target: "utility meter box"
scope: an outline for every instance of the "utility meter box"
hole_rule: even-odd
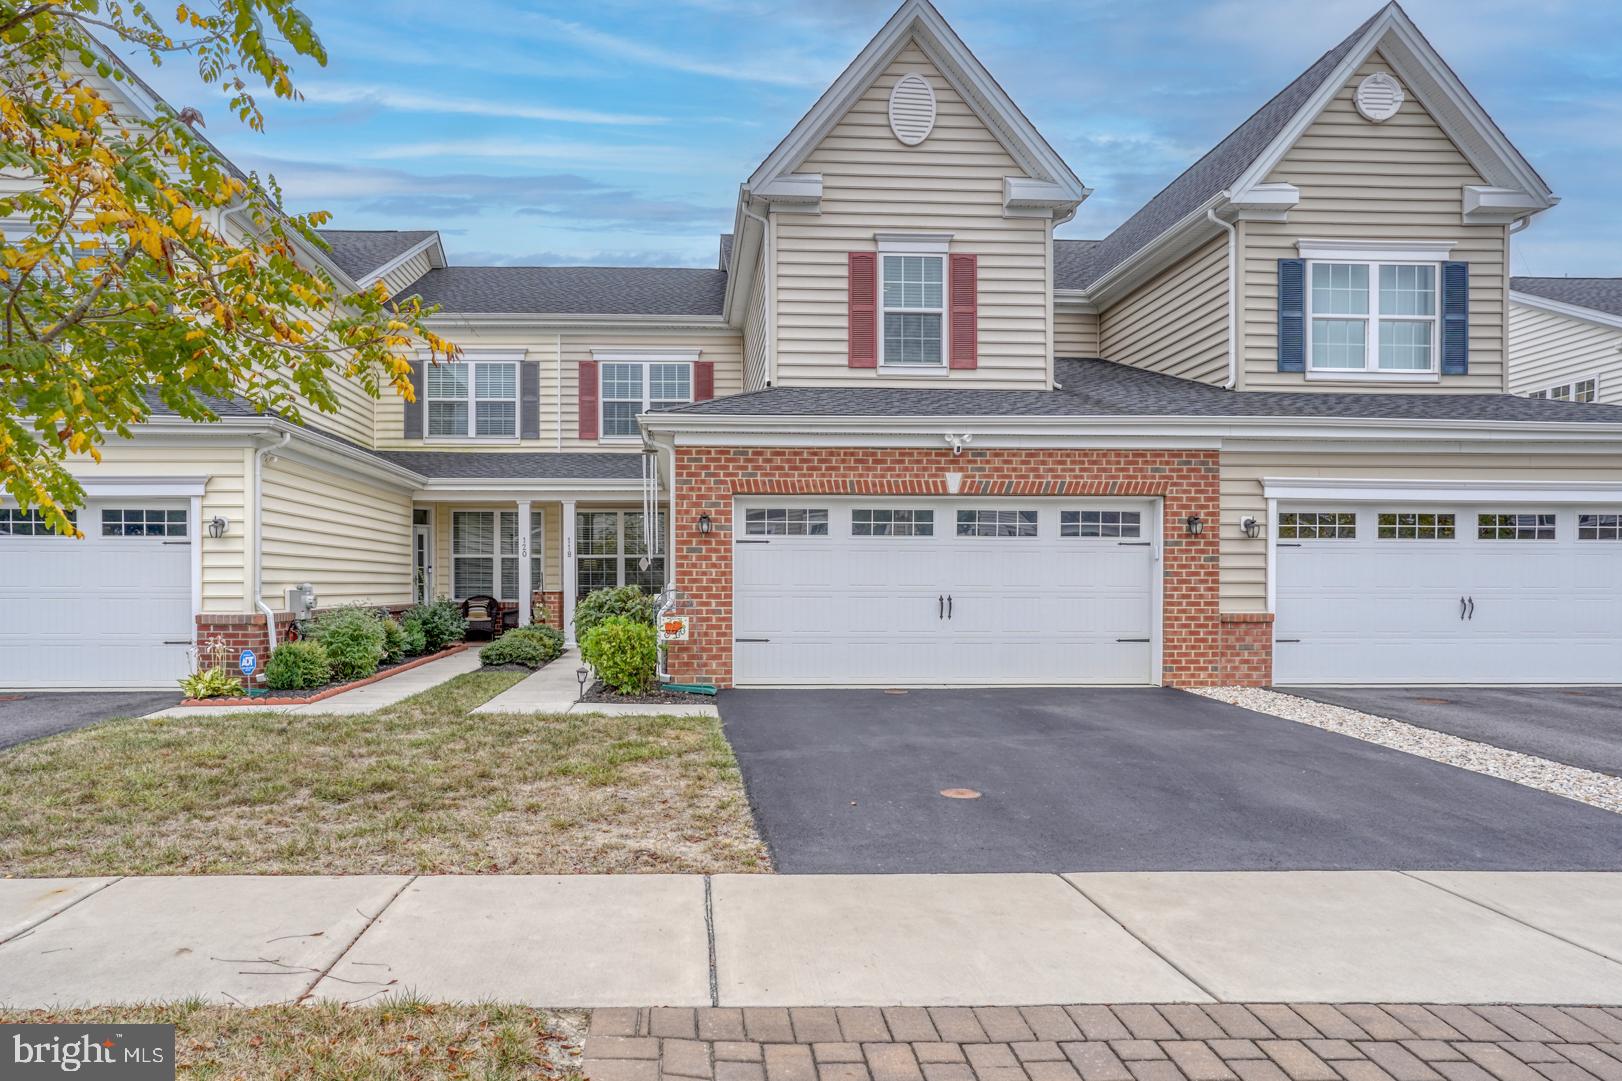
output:
[[[317,601],[313,585],[309,583],[303,583],[298,586],[287,589],[286,594],[286,609],[297,619],[307,619],[315,609]]]

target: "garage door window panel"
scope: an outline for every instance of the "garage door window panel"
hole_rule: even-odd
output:
[[[956,532],[959,537],[1032,538],[1038,535],[1038,512],[1034,510],[961,510],[957,512]]]
[[[1284,512],[1279,514],[1278,537],[1284,540],[1319,540],[1356,539],[1356,514],[1351,512]]]
[[[1622,541],[1622,512],[1616,513],[1583,513],[1578,515],[1578,539],[1593,541]]]
[[[49,524],[37,510],[23,511],[16,508],[0,508],[0,536],[47,536],[55,534]],[[77,523],[77,512],[68,512],[69,522]]]
[[[1451,513],[1413,512],[1387,512],[1378,515],[1377,524],[1378,538],[1384,540],[1456,540],[1456,515]]]
[[[932,537],[934,533],[934,512],[930,510],[890,509],[859,509],[852,511],[852,536]]]
[[[1552,513],[1511,513],[1507,514],[1478,514],[1478,540],[1556,540],[1556,515]]]
[[[1104,510],[1060,511],[1060,537],[1089,538],[1111,538],[1134,539],[1141,536],[1141,513],[1134,511]]]
[[[745,511],[745,534],[753,536],[829,536],[829,511],[824,508],[756,508]]]
[[[180,509],[170,510],[155,508],[106,508],[101,513],[101,534],[108,537],[156,537],[185,538],[189,535],[186,510]]]

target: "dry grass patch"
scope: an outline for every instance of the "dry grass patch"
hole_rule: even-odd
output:
[[[0,1023],[175,1023],[178,1077],[193,1080],[321,1078],[325,1081],[416,1081],[420,1079],[476,1078],[485,1081],[562,1081],[580,1078],[579,1051],[586,1015],[498,1005],[437,1006],[411,1000],[371,1007],[283,1006],[246,1009],[189,1003],[49,1011],[0,1011]]]
[[[107,722],[0,753],[0,875],[482,873],[738,872],[768,870],[766,853],[753,825],[735,759],[714,718],[470,715],[468,711],[523,678],[521,672],[471,672],[374,715],[288,717],[258,713]]]

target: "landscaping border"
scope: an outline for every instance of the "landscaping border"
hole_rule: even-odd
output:
[[[202,699],[188,698],[182,699],[177,705],[218,707],[225,705],[253,708],[263,706],[288,706],[315,703],[353,689],[362,687],[430,662],[459,653],[471,648],[469,643],[463,642],[432,654],[423,655],[368,677],[328,688],[313,695],[298,697],[263,696],[254,698],[242,697],[225,698],[219,697]]]

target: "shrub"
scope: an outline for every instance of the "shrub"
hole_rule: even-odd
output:
[[[332,666],[333,677],[342,680],[362,679],[374,674],[384,655],[385,633],[382,620],[374,610],[357,607],[337,609],[321,614],[311,623],[310,636],[324,647]]]
[[[412,619],[420,626],[425,638],[424,652],[435,652],[464,639],[466,635],[467,625],[457,604],[449,600],[439,600],[429,604],[416,606],[406,613],[406,618]]]
[[[621,615],[605,619],[593,627],[582,643],[582,657],[593,667],[604,684],[622,694],[632,695],[644,693],[652,688],[657,675],[657,643],[654,627]]]
[[[481,649],[480,658],[483,665],[519,664],[531,668],[538,668],[554,659],[563,651],[563,635],[555,629],[545,626],[530,626],[511,630]]]
[[[594,591],[577,603],[574,615],[576,639],[583,642],[593,629],[606,620],[612,618],[623,618],[652,627],[655,619],[656,597],[643,592],[641,588],[635,585]]]
[[[384,663],[397,664],[404,660],[406,653],[406,639],[404,631],[400,624],[391,617],[385,617],[380,621],[384,634],[382,659]]]
[[[403,647],[406,655],[413,656],[426,652],[427,646],[427,640],[420,618],[408,612],[398,621],[402,631]]]
[[[202,669],[178,680],[185,696],[194,699],[203,699],[217,697],[234,697],[243,695],[245,691],[236,677],[223,667],[215,667]]]
[[[300,689],[318,687],[330,681],[332,674],[332,665],[325,648],[319,641],[301,640],[282,643],[273,650],[265,666],[265,682],[270,689]]]

